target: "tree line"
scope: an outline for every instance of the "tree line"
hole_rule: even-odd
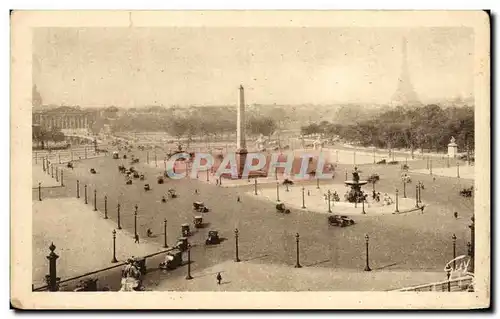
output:
[[[110,123],[112,132],[164,132],[177,139],[186,138],[189,140],[193,139],[204,140],[212,138],[223,139],[232,136],[236,133],[236,129],[237,115],[235,111],[228,109],[198,109],[197,111],[184,114],[175,114],[171,113],[167,114],[128,113],[121,116]],[[252,135],[261,135],[270,136],[278,129],[278,123],[275,119],[267,115],[247,114],[246,125],[247,134]]]
[[[474,150],[474,109],[470,107],[457,107],[443,108],[437,105],[427,105],[423,107],[410,109],[401,107],[383,112],[373,118],[349,124],[341,123],[332,123],[325,121],[300,127],[302,135],[320,134],[325,138],[336,139],[362,146],[374,146],[380,148],[406,148],[411,150],[432,151],[437,152],[446,150],[451,138],[454,137],[460,149],[465,150],[468,146],[469,150]]]

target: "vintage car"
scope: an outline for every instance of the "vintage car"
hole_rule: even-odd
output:
[[[164,262],[159,263],[159,268],[163,270],[172,270],[182,265],[182,250],[178,249],[173,249],[166,254]]]
[[[118,166],[118,171],[121,173],[125,173],[126,171],[126,170],[125,166],[121,165]]]
[[[139,180],[144,180],[145,178],[144,174],[141,174],[139,178],[141,179]]]
[[[113,159],[119,159],[119,153],[115,151],[114,153],[113,151]]]
[[[175,246],[175,247],[181,251],[186,251],[188,247],[188,244],[187,237],[179,237],[177,242]]]
[[[67,168],[73,168],[73,163],[72,162],[68,162],[67,164]]]
[[[202,216],[195,216],[193,220],[193,225],[194,223],[195,228],[201,228],[203,225],[203,220]]]
[[[144,186],[144,190],[147,191],[149,191],[151,189],[149,184],[145,184]]]
[[[131,185],[132,184],[132,180],[131,179],[127,179],[126,181],[126,185]]]
[[[283,203],[280,203],[276,205],[276,208],[277,212],[282,213],[289,214],[291,212],[288,208],[287,210],[285,206]]]
[[[185,223],[181,225],[181,233],[183,237],[187,237],[190,236],[190,228],[189,224]]]
[[[469,198],[473,196],[473,186],[470,186],[472,187],[462,189],[460,192],[460,195],[464,197]]]
[[[96,174],[96,170],[93,168],[91,168],[90,171],[91,174]]]
[[[176,191],[172,188],[170,188],[167,193],[167,196],[170,198],[176,198],[177,196]]]
[[[134,171],[133,174],[133,178],[139,178],[140,176],[138,172],[136,171]]]
[[[355,224],[354,220],[350,219],[349,217],[341,215],[331,215],[333,216],[328,216],[328,221],[329,225],[343,227]]]
[[[160,175],[157,179],[157,183],[159,184],[163,184],[164,182],[164,178],[161,176]]]
[[[282,184],[285,185],[294,185],[294,182],[288,179],[285,179]]]
[[[212,231],[214,230],[210,231],[209,230],[207,238],[205,242],[206,245],[212,245],[219,244],[220,242],[220,238],[218,232],[219,231]]]
[[[203,202],[198,201],[193,203],[193,209],[198,212],[202,212],[205,213],[209,211],[209,209],[205,206]]]

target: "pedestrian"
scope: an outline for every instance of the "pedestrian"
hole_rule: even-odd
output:
[[[220,285],[222,280],[222,276],[221,276],[220,272],[219,272],[216,277],[217,280],[217,284]]]
[[[455,219],[458,219],[458,212],[455,211],[454,214]]]
[[[137,234],[135,234],[135,243],[139,243],[139,235]]]
[[[220,185],[219,184],[219,179],[216,179],[216,186]]]
[[[241,201],[239,196],[237,196],[237,202],[240,202]]]
[[[307,195],[310,196],[310,191],[308,189]]]
[[[195,189],[195,194],[198,194],[198,191],[199,190]]]
[[[147,231],[147,237],[151,237],[152,236],[152,232],[150,228],[148,228]]]

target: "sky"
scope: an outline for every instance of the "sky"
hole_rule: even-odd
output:
[[[452,28],[260,28],[36,28],[33,37],[33,82],[42,96],[43,104],[61,105],[139,107],[147,105],[228,105],[237,103],[238,87],[244,85],[247,104],[272,104],[389,103],[396,88],[402,65],[402,41],[406,38],[408,55],[407,60],[411,80],[420,100],[425,103],[437,100],[471,97],[473,93],[474,53],[474,35],[472,29],[458,27]]]

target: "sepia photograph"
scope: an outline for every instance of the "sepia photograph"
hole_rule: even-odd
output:
[[[490,37],[488,13],[479,11],[379,11],[259,11],[111,11],[107,12],[49,11],[17,11],[11,15],[12,49],[12,86],[11,173],[23,177],[12,181],[11,234],[11,304],[20,309],[100,308],[217,309],[271,308],[378,309],[470,309],[490,306]]]

